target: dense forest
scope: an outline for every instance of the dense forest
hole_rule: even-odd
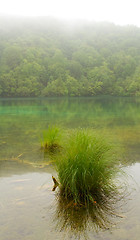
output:
[[[133,26],[117,26],[111,23],[100,23],[85,21],[77,21],[73,22],[63,21],[46,17],[30,18],[14,18],[0,17],[0,97],[27,97],[50,96],[90,96],[99,95],[136,96],[140,96],[140,28]]]

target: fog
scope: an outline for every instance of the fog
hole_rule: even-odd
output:
[[[139,0],[122,0],[124,1],[118,0],[113,1],[111,0],[81,0],[83,1],[77,0],[50,0],[52,1],[46,0],[35,0],[37,1],[29,0],[6,0],[2,2],[1,1],[0,15],[29,16],[50,16],[59,18],[64,19],[85,19],[97,21],[106,21],[121,25],[126,25],[128,24],[133,25],[140,26],[139,9]]]

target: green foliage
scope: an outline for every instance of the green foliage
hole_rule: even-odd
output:
[[[60,148],[60,141],[61,137],[60,130],[58,127],[54,126],[49,126],[48,129],[43,131],[43,136],[41,140],[41,148],[45,150],[46,151],[53,152],[58,149]]]
[[[65,149],[57,161],[57,168],[60,185],[60,192],[65,199],[73,200],[77,204],[81,203],[85,205],[96,202],[100,203],[99,202],[104,199],[108,198],[117,192],[117,187],[114,180],[116,176],[120,170],[119,160],[117,159],[112,147],[106,140],[98,136],[91,131],[80,129],[82,130],[77,130],[70,135],[69,140],[66,144]]]
[[[1,17],[0,19],[1,23],[0,30],[1,37],[0,40],[0,97],[10,97],[63,96],[90,96],[102,94],[129,96],[140,96],[139,82],[140,54],[139,48],[140,36],[140,29],[133,26],[120,27],[112,24],[96,23],[90,23],[84,22],[72,24],[60,22],[53,19],[32,19],[15,21],[10,18],[10,24]]]
[[[67,95],[67,90],[65,84],[61,79],[62,78],[59,78],[55,80],[48,83],[47,87],[42,91],[43,96],[51,96],[49,97],[54,96],[63,96]]]
[[[11,70],[13,69],[21,63],[22,57],[22,51],[20,47],[14,46],[11,45],[11,46],[5,48],[3,52],[3,59],[5,67],[7,67],[8,71],[9,69]]]

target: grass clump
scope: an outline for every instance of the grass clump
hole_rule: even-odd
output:
[[[90,131],[85,129],[81,129],[73,132],[69,138],[68,142],[66,145],[65,150],[59,157],[56,163],[60,185],[60,194],[67,200],[73,201],[74,204],[87,205],[91,203],[94,204],[105,201],[116,194],[117,190],[117,185],[115,181],[115,177],[118,172],[120,172],[119,160],[116,159],[116,156],[110,144],[106,142],[106,140],[96,135]]]
[[[48,129],[43,131],[43,136],[41,140],[41,149],[45,149],[43,150],[50,152],[55,152],[55,151],[60,149],[60,141],[61,137],[60,130],[58,127],[54,126],[49,126]]]

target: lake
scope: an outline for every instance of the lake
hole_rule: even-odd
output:
[[[52,180],[52,175],[56,175],[54,166],[50,164],[49,158],[40,150],[42,133],[49,125],[55,125],[63,127],[64,129],[83,128],[89,127],[109,138],[115,144],[123,149],[122,161],[125,163],[126,172],[131,176],[128,180],[129,186],[129,194],[120,208],[115,210],[123,213],[123,217],[114,220],[118,221],[109,230],[98,229],[89,221],[90,228],[87,232],[88,239],[110,239],[123,240],[128,239],[138,240],[140,235],[140,208],[139,204],[140,194],[140,178],[139,174],[140,170],[140,98],[125,98],[101,96],[103,97],[81,98],[52,98],[30,99],[0,99],[0,216],[0,240],[41,239],[41,240],[54,239],[78,239],[79,236],[73,236],[71,223],[67,220],[63,214],[58,216],[58,200],[55,192],[52,192],[53,183]],[[85,238],[81,229],[81,239]]]

